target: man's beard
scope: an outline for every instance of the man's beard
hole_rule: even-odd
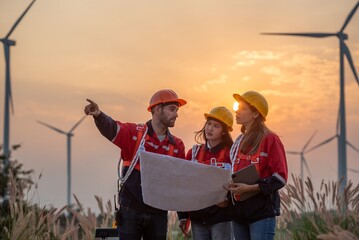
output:
[[[168,128],[170,127],[174,127],[176,119],[176,117],[172,118],[168,118],[162,113],[160,116],[160,122],[165,126]]]

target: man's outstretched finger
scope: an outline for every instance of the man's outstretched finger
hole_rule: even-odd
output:
[[[93,101],[90,99],[85,99],[91,104],[97,106],[97,104]]]

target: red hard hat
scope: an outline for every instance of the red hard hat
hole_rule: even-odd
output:
[[[151,111],[151,109],[155,106],[162,103],[175,102],[179,104],[179,106],[182,106],[186,104],[187,103],[185,100],[181,99],[179,99],[177,95],[173,90],[169,89],[164,89],[156,92],[151,98],[149,104],[148,111],[152,112]]]

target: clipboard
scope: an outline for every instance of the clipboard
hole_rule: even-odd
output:
[[[238,183],[253,184],[257,183],[260,178],[259,177],[258,173],[254,164],[252,164],[232,174],[232,179],[234,183]],[[239,201],[243,201],[259,193],[260,192],[247,192],[240,195]]]

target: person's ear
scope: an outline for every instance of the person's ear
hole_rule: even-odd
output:
[[[259,116],[259,112],[257,111],[256,110],[253,114],[254,118],[258,118]]]
[[[160,113],[162,108],[160,104],[156,105],[154,108],[154,112],[159,113]]]

